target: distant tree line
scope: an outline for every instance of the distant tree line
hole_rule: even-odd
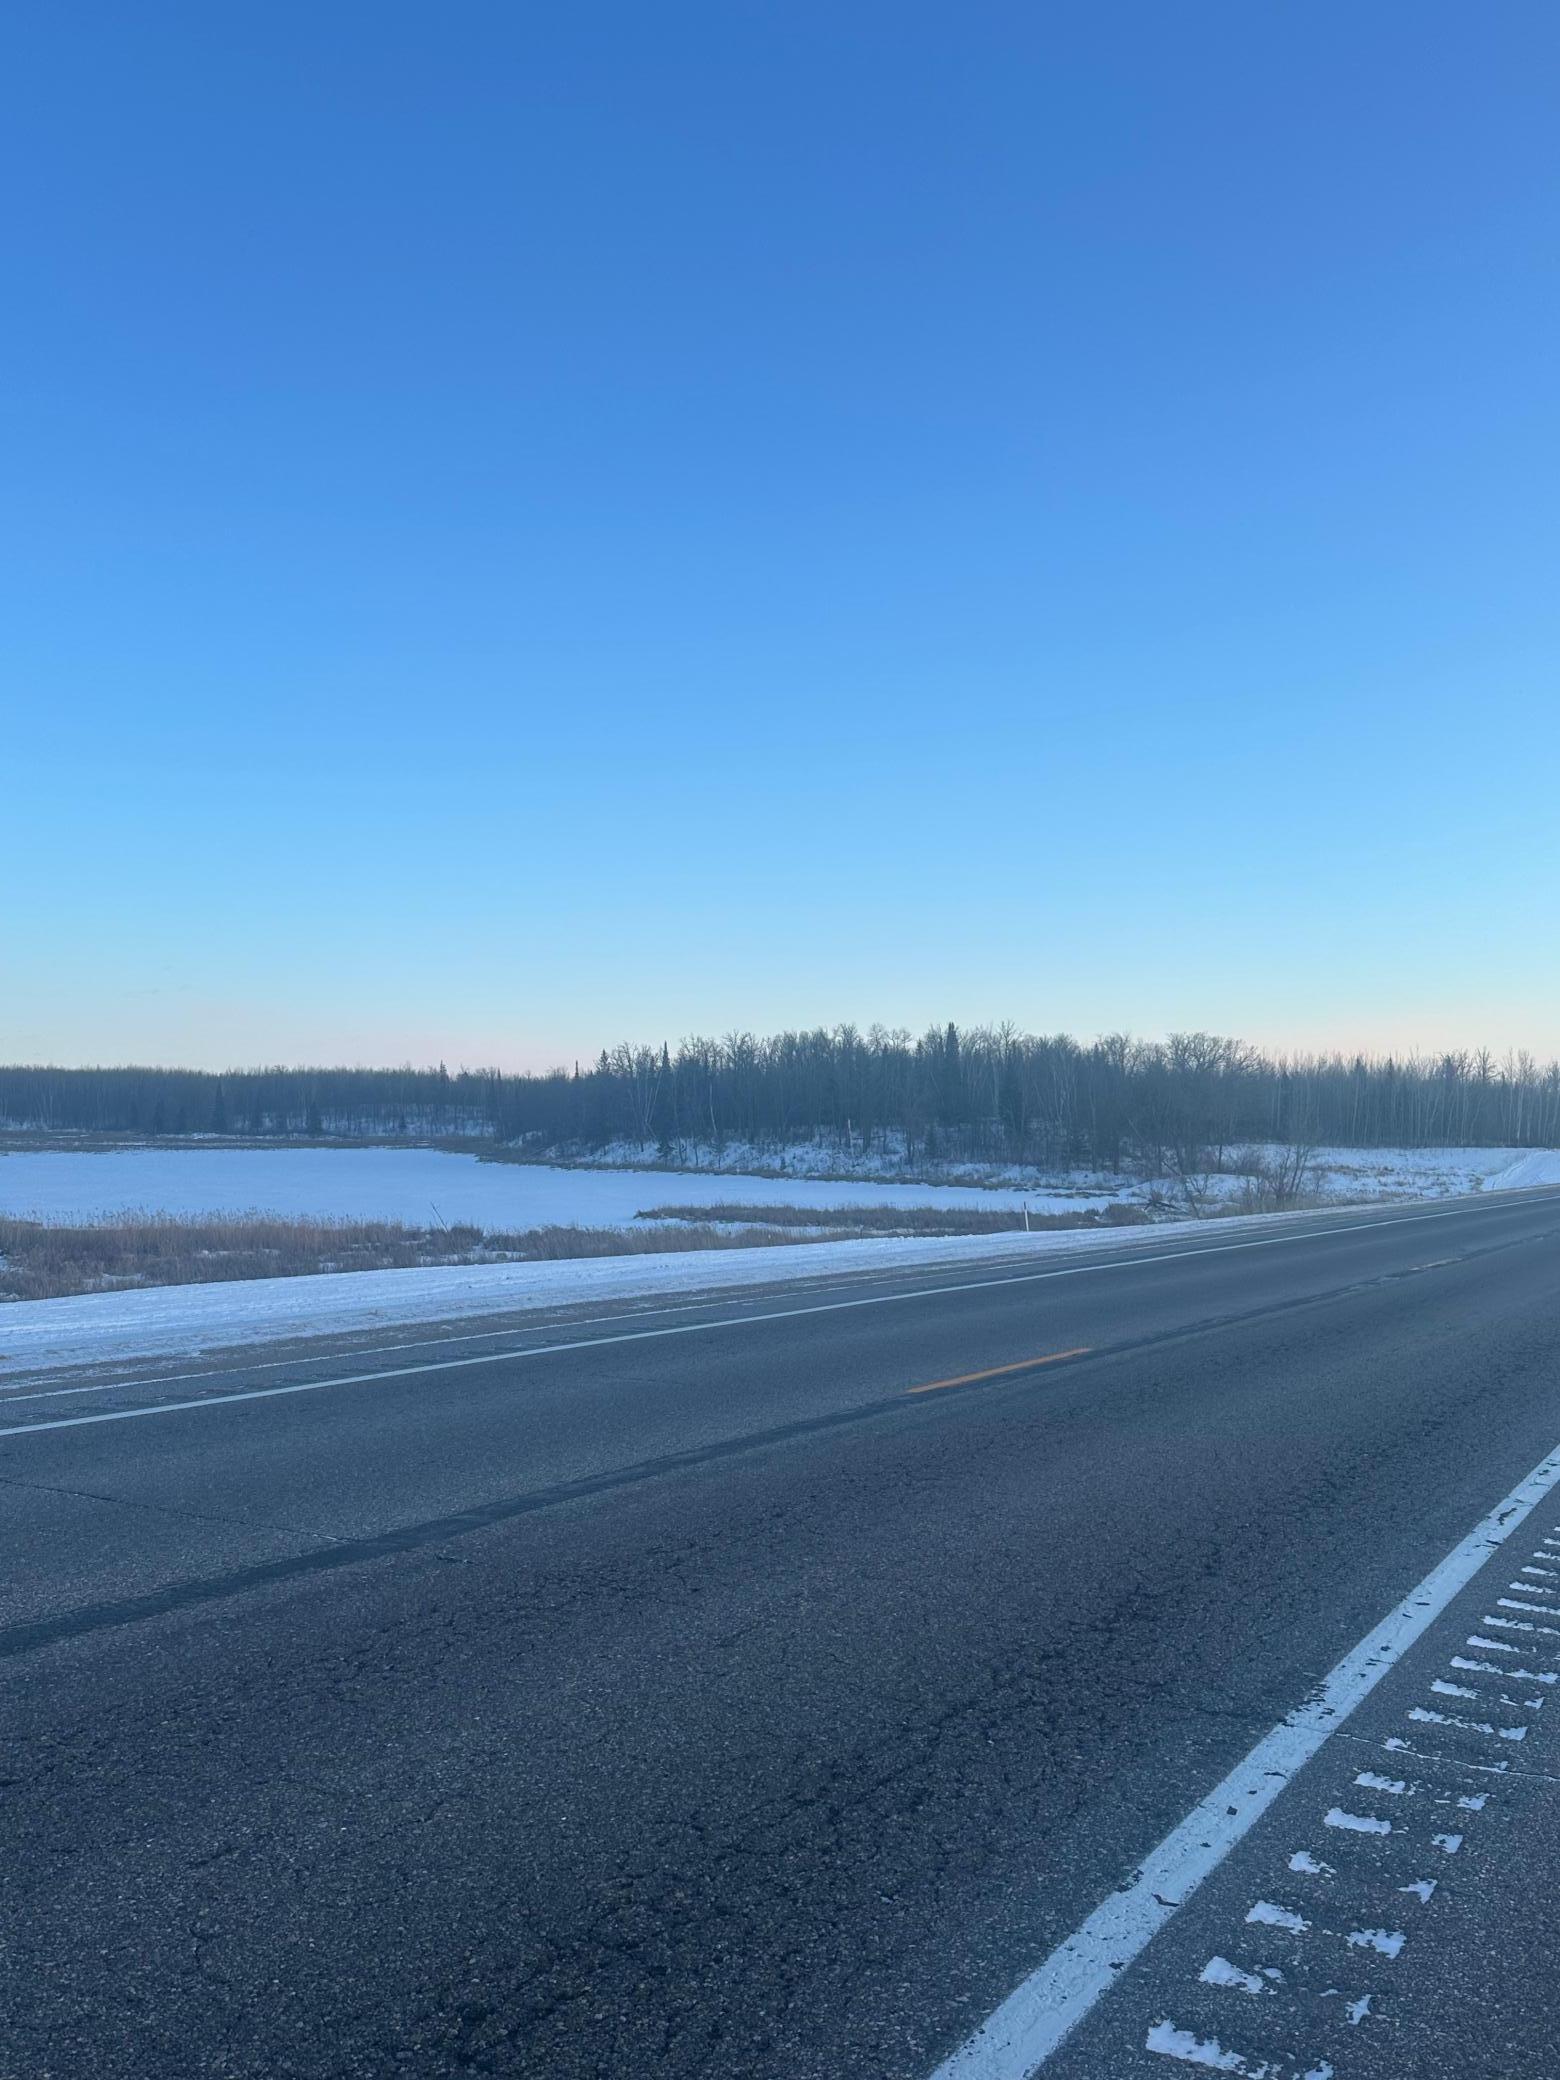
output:
[[[1010,1025],[961,1029],[952,1024],[922,1034],[852,1027],[612,1048],[588,1066],[520,1076],[484,1071],[273,1068],[222,1073],[136,1068],[0,1068],[0,1121],[12,1127],[97,1133],[263,1137],[482,1137],[539,1151],[586,1152],[622,1143],[667,1159],[738,1142],[764,1150],[815,1140],[856,1158],[876,1151],[914,1159],[1188,1171],[1246,1144],[1391,1146],[1560,1144],[1560,1064],[1539,1065],[1529,1054],[1450,1053],[1432,1057],[1270,1057],[1240,1042],[1194,1032],[1151,1043],[1113,1034],[1085,1046],[1067,1036],[1030,1036]]]
[[[0,1126],[84,1133],[320,1138],[490,1136],[495,1131],[497,1074],[464,1072],[452,1076],[442,1064],[436,1069],[298,1069],[277,1067],[217,1073],[144,1067],[80,1068],[0,1067]]]

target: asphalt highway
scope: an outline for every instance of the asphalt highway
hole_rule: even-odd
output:
[[[1362,1640],[1560,1447],[1560,1192],[1331,1215],[1225,1241],[1160,1232],[1130,1249],[883,1278],[818,1278],[664,1308],[574,1311],[2,1381],[0,1389],[0,2070],[4,2080],[484,2074],[926,2080],[941,2067],[1018,2080],[1023,2052],[979,2030]],[[1354,1714],[1299,1768],[1045,2059],[1046,2080],[1132,2080],[1212,2069],[1274,2080],[1556,2080],[1560,1730],[1543,1713],[1559,1670],[1560,1486],[1435,1611]]]

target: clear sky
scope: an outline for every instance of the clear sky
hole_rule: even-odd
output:
[[[341,0],[14,0],[0,28],[3,325],[0,329],[0,1058],[69,1061],[432,1060],[522,1067],[693,1030],[1009,1017],[1040,1030],[1215,1028],[1276,1045],[1560,1047],[1560,440],[1560,14],[1552,0],[945,4],[884,0],[532,5]]]

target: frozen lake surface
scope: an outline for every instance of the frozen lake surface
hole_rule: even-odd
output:
[[[823,1208],[847,1205],[1016,1205],[1012,1190],[685,1173],[562,1168],[482,1162],[474,1157],[426,1149],[147,1149],[104,1152],[26,1151],[0,1155],[0,1213],[61,1223],[142,1210],[187,1215],[245,1212],[397,1220],[418,1226],[462,1222],[495,1231],[560,1223],[615,1227],[632,1221],[638,1210],[666,1204],[798,1204]],[[1035,1211],[1054,1203],[1042,1192],[1026,1194]],[[1057,1197],[1055,1206],[1076,1206],[1077,1199]]]
[[[497,1231],[556,1224],[616,1226],[631,1222],[641,1209],[670,1204],[974,1206],[1060,1211],[1143,1197],[1149,1187],[1121,1178],[1113,1188],[1097,1174],[1038,1181],[1030,1187],[907,1183],[867,1177],[846,1181],[702,1171],[682,1172],[483,1163],[475,1157],[427,1149],[222,1148],[205,1146],[184,1149],[150,1148],[98,1152],[31,1150],[0,1154],[0,1213],[63,1222],[141,1211],[190,1215],[246,1212],[402,1221],[414,1226],[462,1222]],[[1435,1197],[1499,1186],[1560,1183],[1560,1154],[1461,1148],[1408,1151],[1327,1149],[1316,1151],[1316,1181],[1326,1198]],[[1243,1180],[1229,1175],[1212,1181],[1212,1197],[1231,1197]]]

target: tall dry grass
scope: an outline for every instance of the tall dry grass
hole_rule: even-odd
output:
[[[0,1215],[0,1302],[182,1284],[341,1272],[729,1249],[884,1235],[971,1235],[1023,1228],[1023,1208],[847,1207],[712,1205],[655,1207],[635,1216],[644,1226],[608,1227],[556,1224],[518,1231],[486,1231],[470,1224],[427,1229],[394,1222],[239,1214],[191,1217],[149,1213],[75,1224],[44,1223]],[[1135,1208],[1113,1206],[1101,1211],[1029,1216],[1035,1229],[1116,1225],[1146,1218]]]
[[[632,1229],[553,1225],[517,1232],[487,1232],[470,1225],[421,1230],[397,1223],[242,1215],[200,1218],[147,1214],[100,1222],[55,1225],[0,1216],[0,1302],[156,1286],[354,1271],[591,1257],[802,1242],[812,1238],[777,1228],[735,1233],[698,1226]]]

